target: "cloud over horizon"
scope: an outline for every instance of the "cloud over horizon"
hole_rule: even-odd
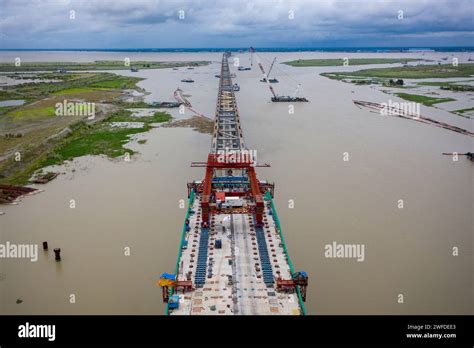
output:
[[[213,0],[137,0],[0,0],[0,48],[189,48],[210,47],[246,47],[251,46],[268,47],[405,46],[472,46],[474,42],[474,0],[459,0],[455,2],[447,0],[367,0],[363,1],[351,0],[229,0],[225,1]],[[72,10],[76,19],[69,18]],[[398,18],[403,10],[403,19]]]

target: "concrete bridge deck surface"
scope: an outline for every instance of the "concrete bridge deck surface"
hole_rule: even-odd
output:
[[[169,313],[173,315],[272,315],[300,315],[301,311],[296,293],[277,293],[274,284],[270,286],[264,283],[261,269],[257,272],[255,265],[260,265],[260,261],[254,227],[252,221],[252,216],[248,214],[221,214],[213,216],[214,220],[210,227],[208,263],[212,265],[212,275],[209,279],[209,266],[207,267],[206,280],[202,288],[198,288],[191,292],[183,293],[179,291],[180,301],[179,308]],[[190,218],[190,231],[186,234],[187,248],[182,251],[178,279],[185,280],[187,275],[191,280],[195,277],[196,259],[200,238],[200,228],[199,199],[196,199],[192,207],[195,212]],[[270,208],[266,207],[265,216],[265,237],[273,270],[283,278],[288,279],[292,277],[281,240],[272,217],[268,215]],[[216,249],[214,243],[218,239],[222,240],[222,249]]]

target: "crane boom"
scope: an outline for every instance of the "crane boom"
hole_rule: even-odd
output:
[[[268,76],[265,71],[261,62],[257,54],[255,55],[257,59],[258,65],[263,75],[263,79],[266,83],[268,86],[271,92],[274,97],[278,97],[277,96],[269,82]]]
[[[256,50],[252,47],[249,48],[250,56],[250,62],[252,68],[253,66],[253,55],[255,51]]]
[[[268,72],[267,76],[267,80],[269,77],[273,67],[276,60],[276,56],[274,59],[275,60],[273,60]]]
[[[277,96],[274,91],[272,86],[270,85],[268,85],[269,88],[274,98],[275,97],[276,99]]]
[[[270,66],[268,74],[266,73],[258,55],[252,47],[251,52],[255,54],[256,61],[264,77],[259,81],[266,83],[272,95],[271,102],[308,102],[307,98],[301,97],[296,97],[296,94],[299,92],[301,85],[298,85],[295,92],[295,96],[285,96],[277,95],[274,90],[270,84],[272,82],[274,83],[279,81],[274,79],[270,82],[269,75],[273,67],[277,57],[274,58]]]

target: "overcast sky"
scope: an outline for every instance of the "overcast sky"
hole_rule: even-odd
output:
[[[214,47],[337,47],[376,46],[474,46],[474,0],[409,0],[405,1],[377,0],[212,0],[193,1],[162,0],[0,0],[0,48],[191,48]]]

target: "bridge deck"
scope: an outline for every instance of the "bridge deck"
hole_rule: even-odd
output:
[[[296,315],[302,314],[302,309],[296,292],[276,292],[276,278],[291,279],[292,275],[282,239],[274,219],[275,214],[268,201],[263,210],[263,226],[257,227],[255,223],[255,198],[251,196],[237,196],[241,200],[237,207],[228,207],[227,211],[221,207],[210,214],[209,226],[203,226],[204,215],[202,208],[203,194],[198,191],[192,204],[188,230],[185,235],[176,280],[193,280],[195,289],[187,292],[175,292],[179,297],[179,307],[169,311],[172,315],[216,314],[220,315],[233,314],[247,315],[258,314],[273,314]],[[224,55],[221,71],[221,75],[211,152],[215,154],[223,150],[241,150],[245,149],[239,116],[226,55]],[[240,192],[249,191],[251,186],[250,169],[234,169],[231,174],[225,169],[210,169],[208,164],[208,170],[212,170],[212,187],[214,191],[224,195],[234,196]],[[205,198],[208,205],[215,207],[222,203],[214,203],[215,197],[209,198],[209,192]]]
[[[191,292],[178,292],[180,299],[179,308],[174,310],[170,313],[176,315],[203,314],[232,315],[273,314],[296,315],[301,314],[297,295],[293,293],[277,293],[274,284],[268,285],[264,283],[263,276],[256,238],[256,234],[251,215],[247,214],[218,214],[213,216],[213,222],[210,227],[208,262],[204,285]],[[198,247],[201,239],[200,226],[199,201],[197,198],[191,208],[197,213],[190,215],[190,231],[186,234],[187,248],[182,251],[178,279],[183,280],[189,278],[194,280]],[[265,218],[265,241],[269,248],[271,265],[282,278],[291,278],[291,274],[281,240],[272,216],[267,216],[271,209],[266,207]],[[222,249],[215,249],[215,240],[222,240]]]

